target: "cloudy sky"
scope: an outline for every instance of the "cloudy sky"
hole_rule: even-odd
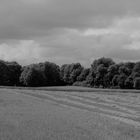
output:
[[[117,61],[135,61],[140,60],[140,0],[0,0],[0,59],[11,61],[16,61],[23,65],[43,61],[51,61],[61,65],[65,63],[79,62],[85,66],[89,66],[94,59],[102,56],[106,57],[110,57]]]

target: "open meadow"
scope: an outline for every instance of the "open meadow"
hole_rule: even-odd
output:
[[[1,87],[0,90],[0,140],[140,140],[140,91],[134,90],[114,90],[95,89],[76,87],[61,87],[39,88],[15,88]]]

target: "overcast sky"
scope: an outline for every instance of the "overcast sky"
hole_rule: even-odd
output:
[[[135,61],[140,60],[140,0],[0,0],[0,59],[11,61],[16,61],[23,65],[43,61],[49,61],[54,62],[60,65],[66,63],[79,62],[85,66],[89,66],[94,59],[102,56],[106,57],[110,57],[117,61]]]

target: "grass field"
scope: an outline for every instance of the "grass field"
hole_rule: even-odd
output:
[[[62,87],[40,88],[28,88],[30,89],[22,88],[7,88],[1,87],[0,90],[0,140],[140,140],[140,96],[139,91],[127,90],[104,90],[75,87]]]

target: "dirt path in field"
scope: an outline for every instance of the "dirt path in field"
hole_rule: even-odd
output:
[[[137,127],[140,127],[140,95],[135,93],[118,93],[120,92],[111,93],[103,92],[103,91],[96,93],[98,92],[73,92],[57,91],[29,90],[19,90],[15,89],[14,92],[16,91],[16,93],[20,93],[28,95],[45,100],[48,100],[55,103],[59,105],[76,108],[93,112],[96,112],[109,117],[125,122],[125,123],[133,125]]]

